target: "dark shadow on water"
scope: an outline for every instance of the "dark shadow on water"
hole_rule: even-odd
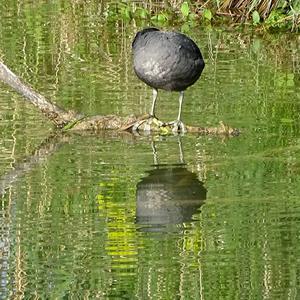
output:
[[[137,185],[136,196],[136,222],[140,225],[143,231],[167,231],[168,225],[180,224],[191,221],[193,215],[197,213],[199,209],[206,199],[207,191],[203,183],[198,179],[197,175],[188,170],[184,162],[183,153],[180,139],[178,140],[180,159],[180,164],[157,164],[157,151],[153,144],[154,163],[154,167],[148,171],[148,175],[141,179]]]

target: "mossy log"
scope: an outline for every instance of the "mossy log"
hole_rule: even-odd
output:
[[[104,115],[88,116],[72,111],[67,111],[48,100],[43,96],[21,81],[4,63],[0,62],[0,79],[14,90],[20,94],[29,102],[38,108],[56,127],[66,131],[87,131],[114,130],[128,131],[133,133],[138,132],[142,132],[146,133],[155,132],[162,134],[172,133],[172,126],[167,124],[160,126],[155,122],[145,122],[149,119],[149,115],[139,116],[139,117],[132,115],[123,117],[115,115]],[[220,125],[216,127],[203,127],[186,125],[186,131],[191,133],[206,134],[231,135],[237,135],[240,131],[220,123]]]

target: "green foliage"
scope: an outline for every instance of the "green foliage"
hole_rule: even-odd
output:
[[[220,0],[215,0],[216,5],[219,10],[220,7]]]
[[[151,17],[151,19],[154,23],[163,24],[168,22],[169,18],[168,14],[166,12],[162,12],[158,14]]]
[[[122,4],[120,8],[120,13],[122,17],[122,19],[126,20],[130,20],[132,18],[132,14],[130,6],[127,5],[123,3]]]
[[[134,13],[134,17],[140,19],[148,19],[150,14],[149,13],[146,9],[139,7],[138,7]]]
[[[213,16],[211,10],[209,9],[205,9],[203,12],[202,17],[203,15],[203,18],[209,21],[211,21]]]
[[[214,1],[210,1],[206,3],[208,8],[219,13],[231,16],[232,17],[227,19],[232,22],[243,21],[245,20],[244,16],[248,16],[248,19],[251,19],[253,25],[268,29],[269,28],[279,30],[290,30],[295,31],[299,28],[300,22],[300,1],[296,0],[288,0],[290,1],[282,0],[277,1],[267,0],[250,0],[240,1],[216,0]]]
[[[141,20],[159,25],[162,25],[185,24],[184,28],[194,27],[197,23],[202,22],[207,25],[213,21],[217,24],[223,24],[226,19],[234,23],[239,22],[246,19],[240,16],[247,16],[254,26],[259,26],[266,29],[270,28],[278,30],[295,30],[299,27],[300,21],[299,17],[300,11],[300,1],[277,1],[279,2],[260,0],[248,0],[235,2],[235,1],[218,0],[210,1],[181,1],[176,5],[172,2],[158,1],[155,6],[150,6],[148,1],[144,2],[133,1],[113,1],[107,3],[105,16],[109,22],[123,21],[128,22],[134,19],[137,21]],[[225,17],[223,17],[228,15],[233,17]],[[198,15],[202,16],[200,19]]]
[[[252,17],[253,23],[254,25],[258,25],[260,22],[260,16],[258,12],[258,10],[257,12],[256,10],[252,12]]]
[[[289,24],[285,22],[286,15],[285,15],[279,10],[275,10],[271,12],[269,16],[266,20],[265,23],[268,27],[280,29],[286,28],[290,25]]]
[[[189,5],[186,1],[181,5],[181,9],[180,9],[183,16],[183,17],[187,18],[188,17],[190,13],[190,9]]]

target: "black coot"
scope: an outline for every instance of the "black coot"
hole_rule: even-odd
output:
[[[184,126],[181,120],[181,112],[184,93],[185,89],[193,84],[199,79],[205,64],[199,48],[192,40],[183,34],[175,32],[167,32],[161,31],[155,28],[146,28],[136,34],[132,44],[134,65],[134,69],[137,76],[144,82],[153,88],[153,101],[150,115],[155,118],[155,105],[157,97],[157,90],[160,89],[171,91],[176,91],[180,92],[179,103],[179,110],[177,120],[169,123],[174,125],[174,131],[180,130],[185,131]]]

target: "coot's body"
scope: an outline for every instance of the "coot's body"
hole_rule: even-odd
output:
[[[183,98],[183,91],[188,87],[195,83],[199,79],[205,64],[199,48],[192,40],[183,34],[175,32],[167,32],[161,31],[155,28],[147,28],[137,33],[132,44],[134,65],[134,69],[137,76],[144,82],[153,88],[153,102],[150,114],[155,117],[155,104],[157,96],[157,90],[160,89],[171,91],[180,91],[179,106],[179,111],[177,120],[173,122],[175,130],[180,129],[184,130],[184,126],[180,119],[181,115],[181,109]]]
[[[188,87],[195,83],[200,76],[204,66],[204,61],[200,51],[196,44],[189,38],[181,33],[173,32],[164,32],[154,28],[148,28],[137,33],[133,42],[133,46],[134,69],[138,77],[152,88],[173,91],[183,91]]]

